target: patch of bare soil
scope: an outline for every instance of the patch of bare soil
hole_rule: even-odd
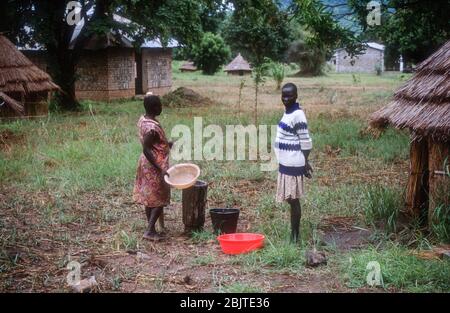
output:
[[[321,239],[324,244],[335,248],[340,251],[345,251],[363,247],[370,243],[371,230],[355,226],[355,220],[351,217],[325,217],[322,221],[319,227],[322,233]]]

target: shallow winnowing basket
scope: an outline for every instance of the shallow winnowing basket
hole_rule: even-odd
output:
[[[170,169],[166,172],[170,175],[164,177],[165,181],[171,186],[178,189],[185,189],[190,187],[194,185],[200,175],[200,169],[197,165],[189,163],[182,163],[173,166],[169,168]]]

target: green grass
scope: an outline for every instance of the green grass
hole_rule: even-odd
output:
[[[390,129],[386,131],[378,138],[374,138],[370,135],[363,133],[367,126],[365,122],[351,118],[344,118],[332,120],[325,113],[317,119],[310,121],[310,130],[315,148],[323,150],[328,146],[335,150],[339,150],[339,155],[344,156],[358,156],[375,159],[380,159],[386,162],[391,162],[400,159],[406,159],[408,151],[407,149],[409,141],[407,134]]]
[[[434,233],[437,237],[439,241],[450,243],[450,205],[440,204],[434,209],[433,218],[433,224],[432,228]]]
[[[364,73],[358,74],[359,81],[355,84],[352,73],[342,73],[328,72],[321,76],[309,78],[299,78],[301,85],[315,84],[320,85],[332,85],[343,86],[350,85],[367,86],[383,86],[390,87],[390,85],[399,85],[412,75],[387,72],[380,76]],[[203,75],[201,71],[180,73],[179,68],[184,61],[172,61],[173,80],[177,83],[182,82],[190,84],[199,84],[207,82],[211,84],[215,84],[220,83],[225,85],[238,84],[242,77],[238,76],[229,76],[222,70],[213,75]],[[285,81],[289,79],[289,77],[297,72],[299,68],[295,67],[286,67],[286,76]],[[251,85],[251,76],[244,76]],[[270,80],[269,75],[266,79]]]
[[[25,186],[40,190],[55,190],[72,195],[82,191],[97,190],[104,188],[126,188],[131,183],[134,176],[136,163],[141,150],[136,134],[136,122],[142,110],[136,101],[106,104],[102,103],[91,103],[96,112],[94,116],[88,113],[77,116],[65,115],[51,115],[47,120],[6,123],[2,127],[14,130],[15,133],[25,133],[24,145],[15,147],[10,155],[0,154],[0,179],[5,182],[22,182]],[[361,120],[345,119],[331,121],[320,117],[309,122],[315,148],[320,151],[330,146],[334,149],[341,149],[341,154],[381,160],[388,162],[407,157],[408,136],[389,130],[378,139],[358,134],[365,125]],[[267,173],[260,172],[258,162],[239,161],[235,162],[217,161],[199,161],[206,179],[264,179]],[[192,113],[184,116],[181,112],[190,112],[190,109],[167,109],[161,117],[161,121],[170,138],[172,128],[176,123],[186,125],[192,129],[193,125]],[[204,116],[204,125],[217,124],[225,128],[225,124],[236,124],[236,118],[229,115],[220,115],[220,109],[216,108],[207,113],[197,113]],[[279,116],[266,112],[260,116],[260,124],[276,124]]]
[[[216,236],[212,232],[205,230],[201,231],[193,231],[191,234],[191,239],[196,243],[207,242],[213,240],[215,240]]]
[[[441,260],[428,260],[420,259],[410,253],[411,251],[397,244],[391,243],[381,250],[374,248],[367,249],[350,253],[341,258],[341,270],[343,274],[343,278],[348,286],[352,288],[357,288],[368,287],[367,282],[367,276],[370,272],[366,268],[369,262],[374,261],[380,263],[382,278],[384,286],[378,287],[388,290],[402,290],[412,292],[448,292],[450,289],[450,262]]]
[[[259,287],[248,283],[242,282],[236,282],[223,286],[219,287],[219,292],[228,293],[263,293],[264,291]]]
[[[117,233],[114,242],[115,247],[117,250],[122,249],[126,251],[135,251],[139,249],[139,241],[138,241],[136,233],[128,233],[123,230],[121,230],[121,231]]]
[[[366,202],[364,208],[365,217],[368,224],[373,224],[379,221],[383,222],[387,232],[396,232],[397,219],[401,208],[403,204],[403,199],[402,192],[391,187],[375,185],[367,188],[365,195]]]
[[[208,254],[204,255],[200,255],[194,258],[192,262],[193,265],[202,266],[212,264],[215,262],[215,256],[211,254]]]

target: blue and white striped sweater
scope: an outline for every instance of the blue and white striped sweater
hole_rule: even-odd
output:
[[[296,103],[286,110],[278,125],[275,143],[275,151],[279,164],[279,171],[280,173],[292,176],[299,176],[305,174],[305,159],[302,150],[312,150],[312,141],[309,135],[306,117],[298,103]]]

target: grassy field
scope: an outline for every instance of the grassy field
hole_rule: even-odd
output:
[[[161,243],[146,242],[140,238],[146,226],[143,209],[132,201],[131,197],[137,161],[141,148],[137,138],[136,121],[143,112],[142,101],[83,102],[84,110],[77,114],[51,114],[44,119],[0,123],[0,163],[0,291],[69,291],[66,281],[68,261],[74,260],[81,263],[82,279],[95,274],[100,291],[156,292],[295,292],[450,291],[450,267],[448,261],[423,259],[420,254],[438,242],[432,237],[423,235],[416,227],[403,225],[395,219],[402,204],[408,169],[408,134],[389,129],[381,134],[374,134],[366,129],[369,114],[387,103],[393,92],[407,77],[396,73],[387,73],[382,76],[331,73],[319,78],[286,77],[299,86],[300,100],[308,117],[314,148],[310,158],[315,171],[313,179],[305,181],[307,193],[302,202],[302,241],[298,247],[289,243],[289,214],[287,205],[275,203],[276,172],[261,172],[258,161],[197,161],[202,170],[201,178],[209,183],[208,207],[237,207],[241,209],[238,231],[263,232],[267,237],[265,249],[237,257],[222,254],[212,232],[208,215],[204,232],[195,233],[191,238],[184,236],[181,218],[181,192],[172,190],[172,205],[164,212],[169,239]],[[211,77],[195,73],[178,72],[179,62],[174,62],[173,88],[187,87],[215,101],[214,106],[166,107],[159,119],[169,135],[176,124],[183,124],[192,128],[194,116],[203,117],[204,124],[228,125],[253,123],[254,90],[250,76],[246,78],[239,106],[239,87],[242,77],[228,77],[223,72]],[[284,111],[274,82],[268,77],[259,97],[259,124],[276,124]],[[313,248],[327,252],[328,265],[313,269],[305,267],[305,251]],[[381,266],[382,286],[370,287],[366,284],[367,263],[376,260]]]

